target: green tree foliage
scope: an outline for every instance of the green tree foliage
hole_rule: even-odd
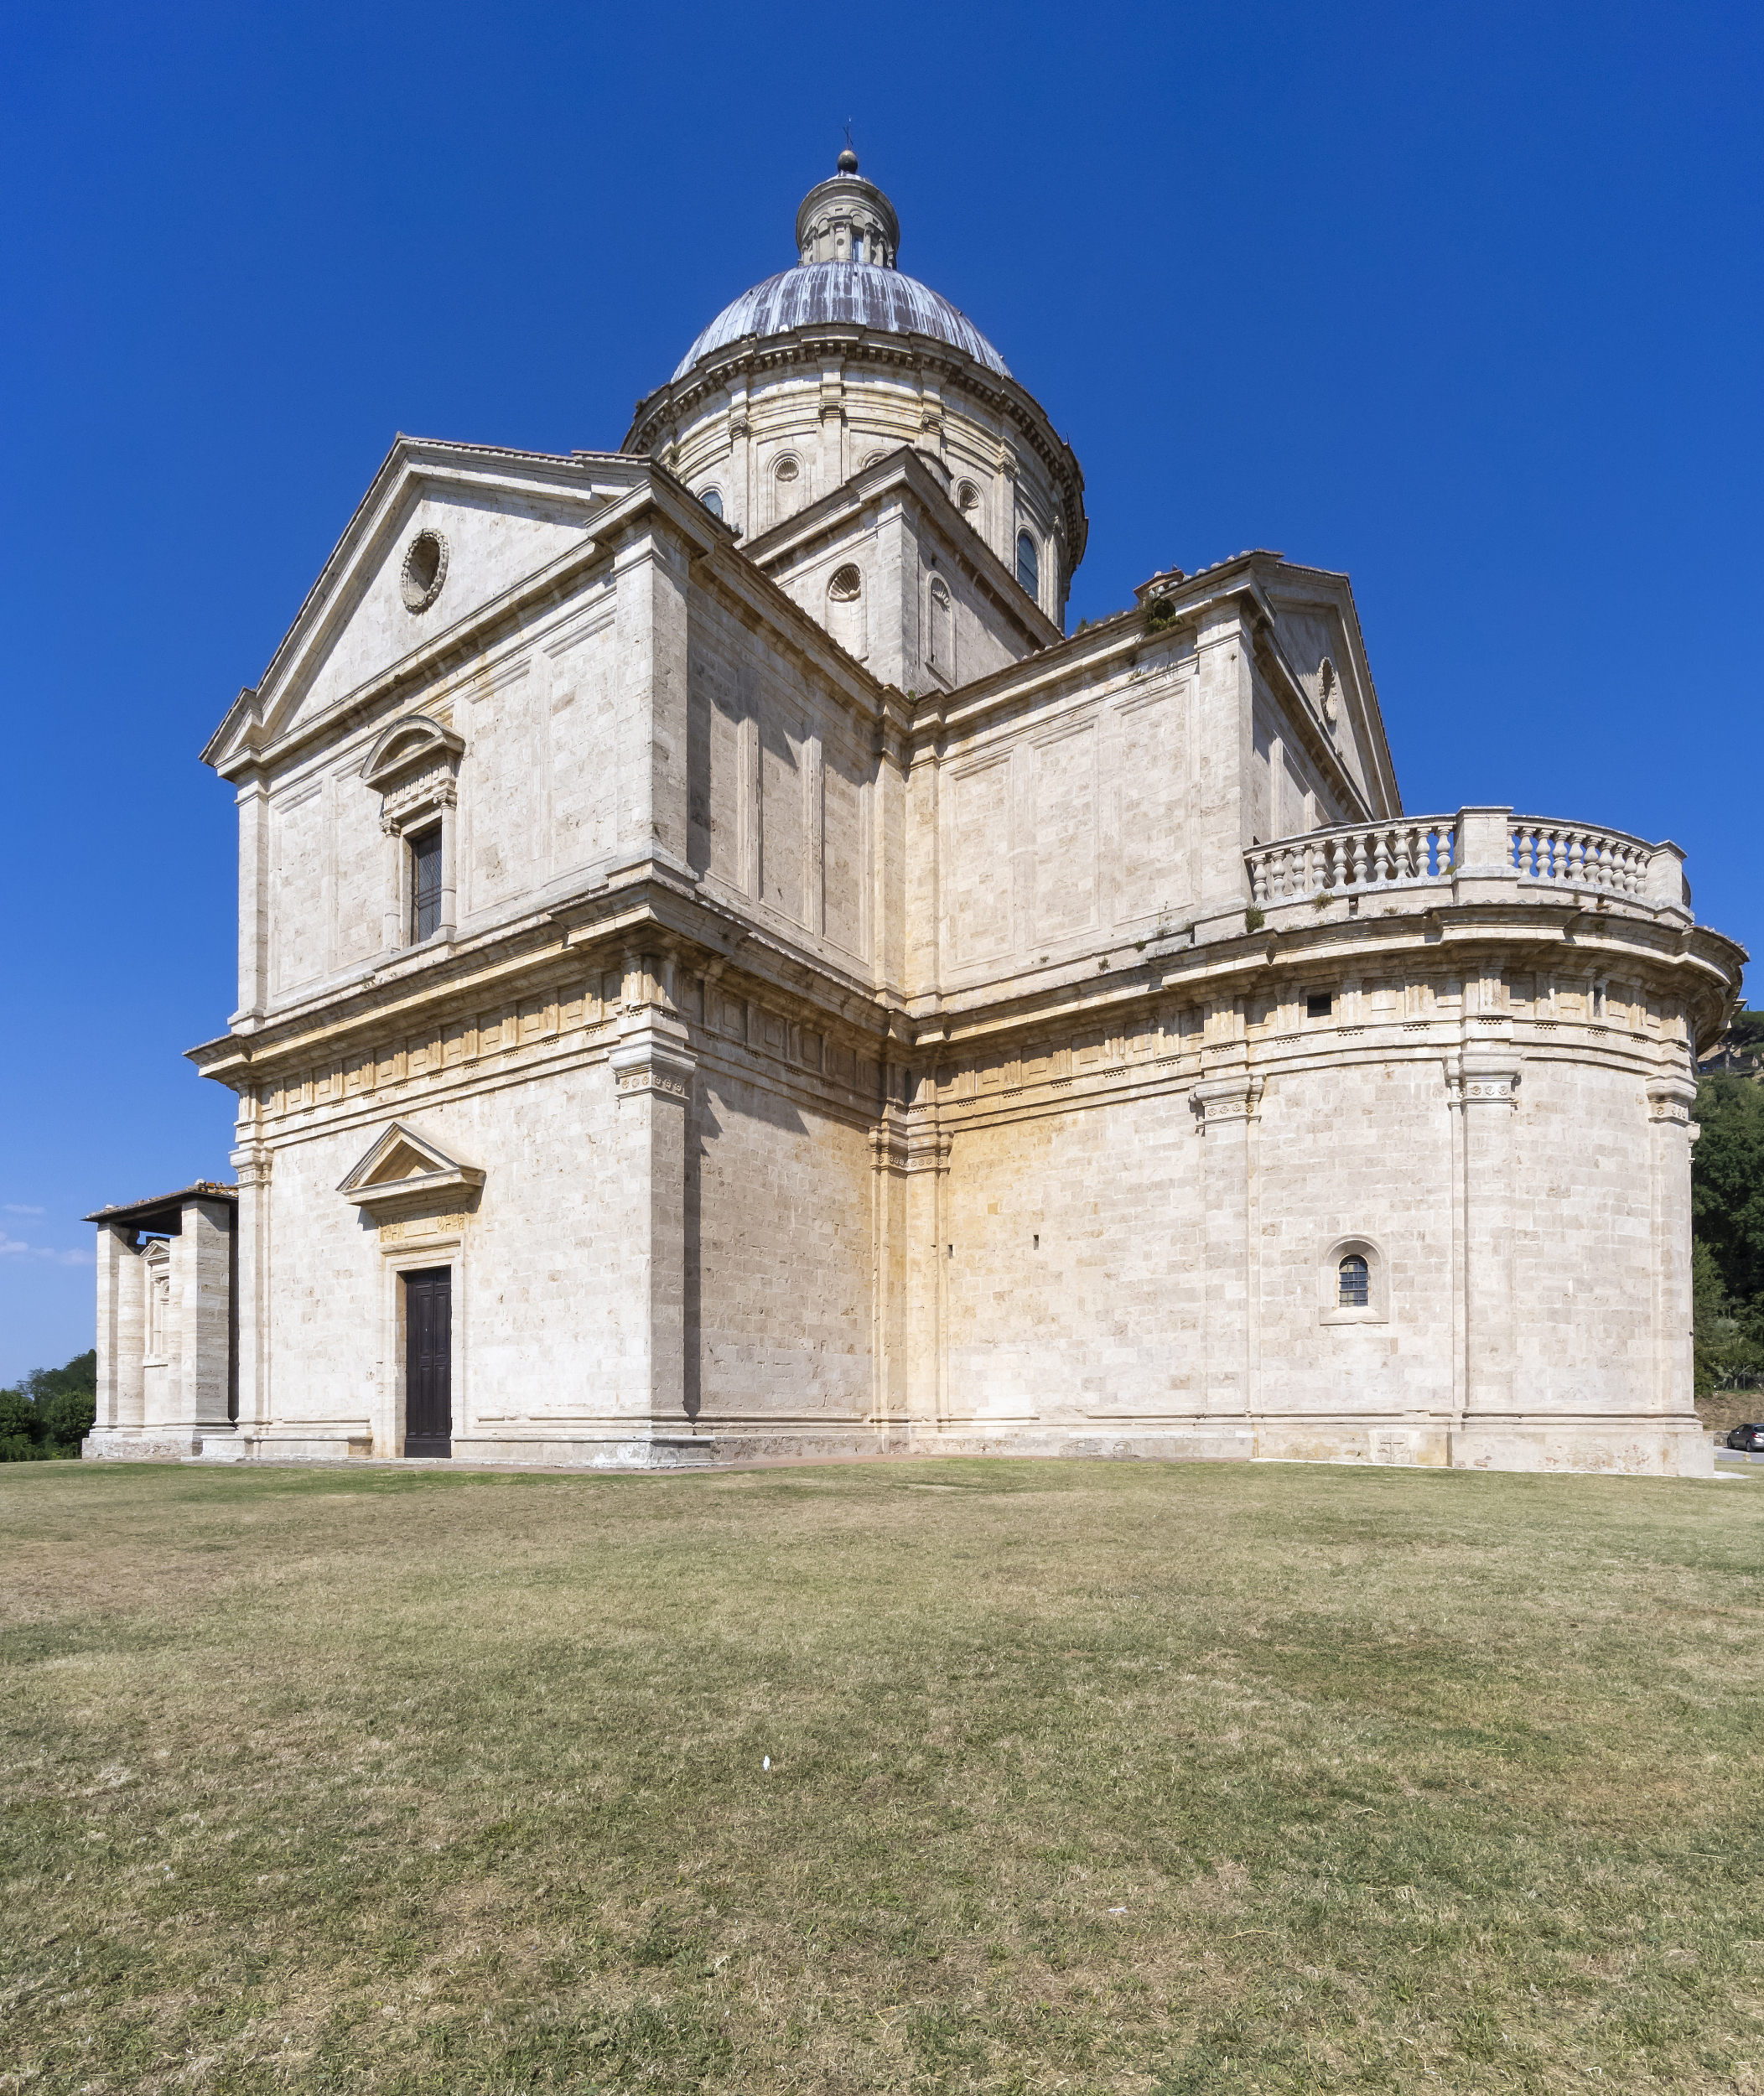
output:
[[[33,1369],[17,1388],[0,1389],[0,1462],[78,1456],[81,1440],[92,1426],[96,1414],[96,1350],[75,1357],[60,1369]]]
[[[1702,1133],[1693,1152],[1693,1270],[1696,1394],[1704,1398],[1720,1389],[1748,1387],[1764,1378],[1764,1087],[1743,1076],[1717,1076],[1702,1081],[1694,1112]],[[1764,1024],[1764,1014],[1746,1013],[1741,1019]]]
[[[1747,1301],[1764,1292],[1764,1088],[1740,1076],[1706,1078],[1699,1087],[1694,1114],[1702,1131],[1693,1154],[1693,1214],[1694,1235],[1710,1248],[1730,1299]]]

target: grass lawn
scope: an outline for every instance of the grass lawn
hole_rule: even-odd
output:
[[[1706,1484],[1283,1466],[923,1462],[651,1479],[23,1464],[0,1471],[5,1576],[0,2089],[110,2091],[1764,2089],[1764,1950],[1757,1839],[1764,1493],[1752,1479]]]

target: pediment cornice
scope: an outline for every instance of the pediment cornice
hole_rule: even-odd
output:
[[[389,691],[427,681],[438,666],[507,617],[511,608],[558,584],[596,557],[604,527],[640,511],[647,496],[648,469],[622,454],[578,453],[565,457],[401,437],[394,444],[255,689],[242,692],[203,752],[203,760],[230,778],[307,739],[311,734],[370,708]],[[293,724],[293,710],[342,619],[352,610],[364,581],[386,558],[390,541],[418,492],[451,492],[469,497],[542,495],[568,508],[577,507],[595,536],[417,646],[309,719]]]
[[[373,1215],[445,1194],[467,1201],[475,1199],[487,1176],[482,1169],[461,1163],[402,1121],[393,1120],[336,1189],[349,1201]]]
[[[366,785],[383,793],[392,791],[420,770],[449,765],[464,751],[464,741],[456,732],[423,713],[412,713],[396,720],[378,738],[363,765],[361,776]]]

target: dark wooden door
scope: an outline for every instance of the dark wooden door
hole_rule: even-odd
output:
[[[451,1454],[451,1268],[444,1268],[408,1273],[403,1277],[407,1341],[405,1455],[449,1457]]]

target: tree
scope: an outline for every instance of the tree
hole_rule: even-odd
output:
[[[19,1388],[0,1390],[0,1461],[78,1456],[81,1442],[92,1426],[96,1414],[96,1351],[91,1350],[57,1369],[39,1368],[29,1372]]]
[[[1693,1227],[1695,1237],[1709,1248],[1729,1300],[1735,1305],[1747,1304],[1764,1292],[1764,1088],[1741,1077],[1715,1077],[1699,1084],[1694,1116],[1702,1131],[1693,1154]]]

